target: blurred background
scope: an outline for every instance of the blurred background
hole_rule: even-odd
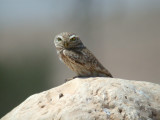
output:
[[[132,80],[143,81],[147,81],[160,84],[160,1],[156,0],[99,0],[101,1],[95,0],[0,0],[0,118],[3,116],[31,95],[37,93],[41,92],[62,84],[65,78],[73,77],[75,74],[59,61],[53,42],[54,36],[59,33],[64,31],[77,33],[83,42],[95,55],[104,66],[112,73],[114,77]]]

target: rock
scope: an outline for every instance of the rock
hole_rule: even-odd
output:
[[[77,78],[64,84],[60,86],[43,92],[38,94],[33,95],[28,98],[22,103],[2,118],[1,120],[160,120],[160,85],[152,83],[140,81],[132,81],[120,79],[113,78],[97,77],[91,78]]]

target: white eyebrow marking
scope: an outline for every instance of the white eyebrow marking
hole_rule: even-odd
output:
[[[59,35],[56,37],[59,38],[63,39],[63,37]]]
[[[73,35],[69,37],[70,39],[74,37],[78,37],[75,35]]]

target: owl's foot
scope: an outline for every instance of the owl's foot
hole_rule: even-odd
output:
[[[66,80],[65,78],[65,83],[73,79],[74,78],[67,78]]]
[[[74,77],[65,79],[65,82],[67,82],[74,79],[79,77],[80,76],[76,76]]]

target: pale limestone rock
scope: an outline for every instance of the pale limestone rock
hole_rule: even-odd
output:
[[[2,118],[1,120],[160,120],[160,85],[148,82],[132,81],[120,79],[100,77],[94,78],[79,79],[77,78],[64,84],[60,86],[41,93],[37,94],[31,96],[18,106]]]

